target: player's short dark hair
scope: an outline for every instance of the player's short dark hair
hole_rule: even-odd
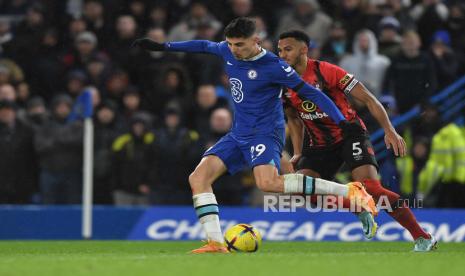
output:
[[[256,25],[254,20],[250,18],[246,17],[238,17],[240,18],[236,18],[229,23],[226,27],[224,31],[224,33],[225,37],[234,38],[247,38],[253,35],[256,31]]]
[[[310,38],[305,32],[298,30],[290,30],[292,31],[287,31],[282,33],[279,35],[279,39],[292,38],[296,39],[298,41],[304,42],[308,47],[310,44],[311,39]]]

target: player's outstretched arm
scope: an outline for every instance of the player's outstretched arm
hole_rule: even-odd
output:
[[[172,42],[160,43],[152,40],[148,38],[139,38],[132,43],[132,47],[138,47],[150,51],[164,51],[185,52],[204,53],[208,53],[217,55],[221,55],[220,52],[220,47],[225,43],[218,43],[205,40],[194,40],[188,41]]]
[[[347,120],[331,99],[319,90],[312,86],[308,84],[300,78],[294,69],[282,60],[278,60],[275,67],[274,76],[274,81],[279,84],[291,89],[298,93],[301,98],[305,100],[310,100],[315,104],[323,111],[327,114],[338,124]]]

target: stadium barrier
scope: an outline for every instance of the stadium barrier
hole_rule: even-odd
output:
[[[455,122],[459,124],[463,124],[463,117],[459,116],[461,111],[465,108],[465,76],[462,76],[461,78],[435,95],[430,98],[429,102],[437,106],[441,115],[442,120],[446,123]],[[384,129],[379,129],[371,134],[371,138],[376,154],[378,160],[382,160],[387,157],[388,152],[386,149],[384,142]],[[420,106],[416,106],[407,112],[398,116],[392,120],[393,126],[397,128],[402,126],[408,123],[419,115],[421,111]]]
[[[262,233],[265,240],[278,241],[298,240],[315,241],[364,241],[361,225],[353,214],[339,212],[325,212],[311,213],[304,209],[299,209],[295,212],[279,213],[264,212],[262,208],[232,207],[221,207],[220,213],[223,230],[237,223],[249,223],[257,227]],[[95,206],[93,212],[93,239],[102,240],[117,239],[126,240],[199,240],[204,238],[201,226],[197,221],[193,208],[189,206],[141,208],[127,208]],[[0,206],[0,239],[5,240],[31,239],[38,240],[77,240],[83,238],[80,231],[82,210],[80,206],[47,207],[31,206],[18,207],[14,206]],[[432,233],[442,242],[465,242],[465,209],[416,209],[414,212],[423,228]],[[376,219],[380,227],[374,241],[407,241],[411,240],[410,234],[383,212]]]

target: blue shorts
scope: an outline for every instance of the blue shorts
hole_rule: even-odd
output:
[[[216,155],[222,160],[230,174],[234,174],[246,168],[252,168],[259,165],[272,164],[280,171],[280,160],[285,138],[284,137],[285,134],[284,129],[278,129],[271,133],[266,135],[257,135],[250,138],[236,138],[233,133],[229,133],[224,136],[213,146],[206,151],[203,156]]]

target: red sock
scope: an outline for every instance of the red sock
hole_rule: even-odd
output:
[[[399,195],[391,191],[384,188],[379,180],[368,179],[363,181],[363,182],[368,193],[372,195],[375,201],[378,202],[380,196],[387,196],[388,200],[393,208],[394,210],[391,212],[387,212],[390,216],[410,232],[410,233],[415,241],[418,237],[423,237],[429,240],[430,236],[420,227],[414,215],[408,206],[405,205],[397,207],[397,202],[400,197]]]

